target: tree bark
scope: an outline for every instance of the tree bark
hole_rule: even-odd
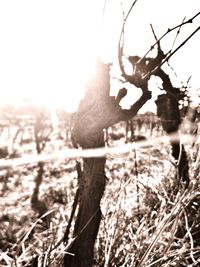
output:
[[[84,160],[84,169],[83,173],[82,182],[85,182],[84,187],[81,191],[80,201],[78,213],[76,220],[74,232],[74,236],[76,239],[69,251],[71,253],[75,256],[67,255],[66,253],[65,262],[64,260],[65,266],[76,267],[87,267],[92,266],[93,262],[93,250],[98,231],[101,218],[100,201],[104,191],[105,187],[105,176],[104,172],[105,158],[92,158]]]
[[[122,110],[119,104],[120,100],[125,96],[127,92],[125,88],[121,89],[117,97],[109,97],[110,87],[110,80],[109,71],[110,65],[98,62],[97,67],[97,77],[87,85],[85,97],[80,104],[79,108],[74,117],[73,130],[73,140],[82,148],[92,148],[105,147],[104,134],[103,130],[122,120],[128,120],[133,117],[148,99],[150,99],[151,95],[148,91],[144,92],[140,99],[128,110]],[[74,231],[73,235],[75,239],[70,249],[69,250],[70,254],[66,254],[64,258],[64,267],[91,267],[93,262],[93,250],[101,219],[101,214],[100,203],[105,187],[105,166],[106,158],[97,158],[87,158],[83,159],[83,172],[79,182],[79,190],[80,194],[79,199],[79,205],[77,217],[75,223]]]

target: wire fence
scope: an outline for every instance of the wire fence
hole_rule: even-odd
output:
[[[106,147],[90,149],[80,149],[82,148],[74,149],[70,149],[72,148],[67,149],[57,150],[51,153],[44,153],[33,155],[28,154],[23,156],[19,158],[9,159],[0,159],[0,169],[9,168],[15,168],[24,165],[32,164],[40,162],[46,162],[54,160],[63,159],[77,159],[81,158],[104,157],[126,157],[128,153],[136,149],[152,147],[159,144],[173,142],[181,140],[182,144],[200,143],[200,137],[190,134],[179,134],[178,132],[169,135],[165,135],[160,137],[155,138],[149,138],[145,140],[135,142],[111,147]]]

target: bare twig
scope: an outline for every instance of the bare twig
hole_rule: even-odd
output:
[[[176,30],[176,29],[181,27],[186,24],[191,23],[192,23],[195,18],[200,15],[200,12],[199,12],[191,18],[186,21],[181,23],[181,24],[178,25],[173,27],[174,28],[170,28],[157,40],[150,48],[141,59],[140,61],[142,61],[152,50],[158,43],[159,42],[168,34],[173,31]]]
[[[161,66],[167,61],[171,58],[171,56],[175,54],[181,47],[187,43],[187,40],[188,42],[190,38],[191,40],[191,37],[197,33],[200,29],[200,25],[194,32],[193,30],[193,33],[188,36],[174,51],[169,54],[161,64]]]
[[[171,51],[172,51],[176,41],[180,32],[182,25],[183,27],[184,20],[185,22],[186,17],[184,17],[182,23],[178,29],[177,33],[176,34],[175,38],[172,44],[172,46],[170,50]]]
[[[190,40],[192,36],[194,36],[200,29],[200,25],[196,30],[192,32],[193,33],[189,35],[176,49],[172,52],[168,52],[166,55],[165,59],[158,65],[152,70],[144,75],[142,78],[144,79],[149,76],[155,72],[159,69],[160,69],[162,65],[168,61],[176,52]]]
[[[124,35],[124,31],[125,25],[130,14],[133,8],[137,2],[137,0],[135,0],[132,4],[126,16],[123,20],[123,23],[122,28],[120,34],[118,45],[118,55],[119,65],[121,70],[124,75],[126,75],[124,69],[122,61],[123,49],[124,43],[123,45],[122,38]],[[124,12],[123,15],[124,17]]]
[[[153,34],[156,41],[158,41],[158,39],[156,35],[152,24],[150,24],[151,29]]]
[[[119,47],[120,47],[122,36],[124,35],[124,31],[125,25],[130,14],[137,1],[138,0],[135,0],[132,4],[125,18],[124,17],[122,28],[120,34],[119,43]]]

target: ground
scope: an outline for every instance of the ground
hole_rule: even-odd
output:
[[[199,206],[200,200],[198,183],[200,178],[198,172],[199,160],[197,151],[198,144],[188,144],[187,149],[190,166],[190,172],[192,183],[191,187],[185,191],[176,174],[176,165],[170,154],[171,150],[169,142],[159,142],[159,138],[165,133],[158,128],[152,129],[151,125],[146,124],[140,128],[138,134],[152,140],[158,140],[147,146],[143,146],[145,139],[141,142],[142,146],[123,155],[111,155],[107,157],[106,167],[107,185],[101,204],[102,219],[98,236],[95,247],[94,266],[190,266],[198,266],[200,258],[198,231],[200,221]],[[62,159],[58,159],[46,162],[44,169],[43,180],[39,190],[39,199],[48,209],[47,213],[43,216],[33,209],[31,203],[32,194],[35,187],[35,178],[38,172],[38,164],[34,163],[10,169],[1,168],[0,180],[0,260],[1,266],[31,266],[37,260],[43,266],[60,266],[64,253],[64,247],[62,239],[67,226],[77,186],[77,180],[76,163],[74,159]],[[125,129],[125,124],[119,124],[110,132],[115,133],[115,140],[109,137],[109,147],[122,146],[126,144]],[[70,144],[62,140],[53,147],[50,140],[45,149],[50,152],[59,147],[65,148]]]

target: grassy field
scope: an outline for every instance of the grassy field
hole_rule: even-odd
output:
[[[106,170],[107,182],[105,193],[101,203],[102,219],[98,236],[95,247],[94,266],[111,267],[124,266],[131,267],[138,266],[200,266],[200,196],[199,183],[200,179],[199,170],[200,161],[199,154],[199,145],[197,141],[186,146],[190,165],[190,175],[191,183],[189,188],[185,190],[177,174],[177,166],[170,154],[171,149],[169,142],[155,142],[163,133],[149,128],[146,129],[141,128],[139,134],[154,140],[153,145],[134,149],[124,155],[107,156]],[[76,161],[72,159],[59,159],[46,162],[44,166],[43,180],[39,188],[39,200],[40,208],[32,206],[31,200],[35,185],[35,179],[38,173],[38,163],[33,163],[12,168],[0,168],[0,266],[18,267],[38,266],[47,266],[56,267],[60,266],[66,249],[61,241],[67,226],[77,187]],[[109,146],[123,146],[125,142],[125,126],[121,124],[115,127],[115,134],[122,138],[118,140],[109,139]],[[50,151],[55,148],[59,149],[68,146],[63,142],[57,143],[52,146],[50,141],[45,150]],[[41,215],[41,205],[46,213]],[[68,245],[73,241],[71,238]]]

